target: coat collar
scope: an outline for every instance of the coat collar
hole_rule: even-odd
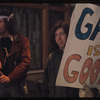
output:
[[[18,47],[18,43],[20,40],[19,35],[17,34],[15,35],[9,35],[10,38],[12,42],[11,48],[9,53],[9,57],[10,56],[16,52],[17,52],[19,45]],[[0,39],[1,41],[1,36]],[[1,49],[0,51],[2,51]],[[1,43],[0,45],[1,46]],[[1,48],[2,47],[0,47],[0,48]]]
[[[20,39],[19,35],[15,35],[11,37],[13,37],[13,39],[11,47],[9,54],[9,57],[17,52],[18,50]],[[3,64],[4,62],[4,58],[5,60],[3,52],[1,45],[1,41],[0,43],[0,60]],[[1,39],[0,38],[0,40],[1,40]]]
[[[17,41],[16,42],[20,40],[19,37],[19,35],[17,34],[13,35],[9,34],[8,36],[11,40],[12,42],[15,41],[13,42]],[[1,34],[0,37],[0,41],[2,37],[2,36]]]
[[[17,34],[13,36],[12,46],[11,47],[10,51],[9,56],[13,54],[17,51],[19,46],[18,43],[20,40],[19,35]]]

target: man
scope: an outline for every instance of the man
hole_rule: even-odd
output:
[[[22,89],[24,84],[23,83],[25,79],[27,71],[28,71],[30,63],[30,47],[28,39],[24,36],[17,34],[14,29],[14,14],[9,14],[8,12],[4,11],[0,11],[0,97],[6,97],[4,96],[11,97],[19,97],[23,96],[23,89]]]
[[[42,94],[43,97],[78,97],[79,91],[79,89],[68,87],[57,86],[55,85],[57,74],[59,70],[60,65],[64,50],[67,39],[68,38],[69,26],[67,23],[60,21],[58,21],[52,28],[50,34],[50,40],[51,46],[50,44],[51,51],[48,57],[46,66],[45,68],[43,77],[42,90],[43,91]]]

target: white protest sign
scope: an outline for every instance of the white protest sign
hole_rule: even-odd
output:
[[[70,27],[68,39],[66,44],[60,67],[58,73],[56,81],[56,85],[59,86],[63,86],[79,88],[83,88],[83,85],[81,85],[85,83],[91,88],[96,87],[100,87],[100,7],[96,5],[87,3],[78,3],[76,5],[72,15]]]

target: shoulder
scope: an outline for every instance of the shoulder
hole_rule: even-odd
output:
[[[52,59],[53,53],[54,52],[50,53],[46,61],[46,64],[50,63]]]
[[[51,59],[53,54],[54,53],[50,53],[48,57],[48,59]]]
[[[56,55],[53,51],[52,53],[50,53],[47,59],[46,64],[51,63],[54,61]]]
[[[29,46],[30,44],[28,38],[26,36],[20,35],[19,38],[19,40],[22,46],[25,47]]]
[[[17,41],[24,43],[30,42],[29,41],[27,37],[23,35],[18,34],[14,36],[14,40]]]
[[[51,60],[55,57],[56,53],[57,52],[51,52],[48,57],[49,60]]]
[[[19,45],[23,46],[21,47],[26,47],[30,45],[28,38],[26,36],[18,34],[17,34],[15,35],[14,36],[14,41],[18,43],[19,43]]]
[[[19,35],[20,40],[25,40],[25,41],[29,39],[27,37],[23,35]]]
[[[52,53],[54,52],[50,53],[46,61],[46,69],[50,69],[53,61],[54,61],[53,57],[54,59],[53,55],[54,57],[54,53]]]

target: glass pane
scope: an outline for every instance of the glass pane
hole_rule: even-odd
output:
[[[53,11],[49,11],[49,32],[51,30],[52,26],[60,20],[63,20],[64,18],[64,12]]]

